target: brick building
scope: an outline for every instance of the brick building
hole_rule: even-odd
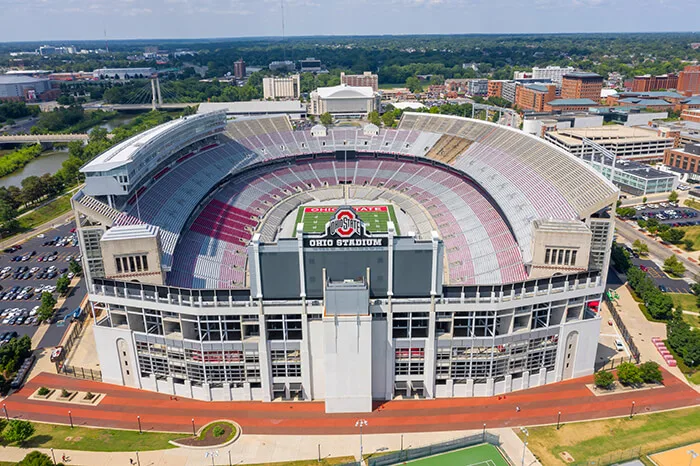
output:
[[[693,144],[687,144],[682,148],[665,149],[663,163],[668,166],[677,168],[695,173],[700,173],[700,144],[697,143]]]
[[[487,97],[502,97],[502,91],[504,80],[489,80],[487,86]]]
[[[536,112],[542,112],[545,108],[545,104],[556,99],[556,84],[528,84],[523,86],[518,86],[516,89],[515,104],[520,108],[524,110],[532,110]]]
[[[603,77],[595,73],[585,72],[569,73],[563,76],[562,80],[561,99],[591,99],[597,102],[601,100],[601,93],[603,85]]]
[[[245,78],[246,74],[246,64],[241,57],[238,61],[234,62],[234,77],[237,79],[241,79]]]
[[[666,74],[654,76],[649,74],[640,76],[635,76],[632,85],[632,92],[645,92],[666,89],[676,89],[678,82],[678,75],[671,73],[670,74]]]
[[[687,66],[679,73],[677,90],[687,95],[700,94],[700,68],[699,64],[694,66]]]
[[[372,87],[373,91],[378,92],[378,75],[370,72],[365,72],[360,75],[348,75],[341,71],[340,80],[341,84],[347,84],[348,86],[361,87]]]
[[[599,105],[598,101],[583,98],[581,99],[557,99],[547,102],[544,106],[544,111],[550,112],[553,111],[586,111],[592,107],[595,107]]]

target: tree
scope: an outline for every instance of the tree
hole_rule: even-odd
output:
[[[663,379],[663,375],[657,363],[652,361],[648,361],[640,365],[639,367],[642,379],[646,383],[662,383]]]
[[[332,115],[328,112],[324,113],[320,115],[320,123],[327,126],[332,124],[333,123],[333,119]]]
[[[40,321],[47,321],[53,316],[54,312],[54,307],[57,301],[50,292],[43,292],[41,296],[41,304],[37,312]]]
[[[677,202],[679,198],[678,192],[674,190],[669,194],[668,199],[671,202]]]
[[[391,127],[395,126],[396,122],[395,116],[393,111],[386,111],[382,116],[382,121],[386,127]]]
[[[642,200],[642,203],[645,204],[646,204],[648,199],[647,198],[645,195]]]
[[[0,200],[0,222],[3,228],[7,230],[12,231],[16,229],[18,225],[16,209],[4,200]]]
[[[613,243],[612,248],[611,258],[613,262],[615,269],[623,273],[627,274],[632,265],[629,252],[625,249],[624,249],[616,243]]]
[[[617,369],[617,373],[618,381],[624,385],[639,385],[643,383],[643,380],[641,374],[641,370],[635,364],[628,362],[624,362],[619,365]]]
[[[683,242],[683,244],[686,250],[689,251],[693,251],[694,249],[694,241],[690,239],[684,239]]]
[[[596,386],[600,388],[607,389],[611,388],[614,382],[614,378],[612,373],[607,371],[600,371],[594,374],[594,382]]]
[[[47,455],[38,451],[32,451],[25,456],[17,465],[20,466],[53,466],[54,464],[51,458]],[[59,463],[60,466],[64,463]]]
[[[381,126],[381,119],[378,112],[377,111],[373,111],[368,114],[368,120],[369,122],[378,126]]]
[[[69,284],[70,284],[70,280],[67,276],[63,275],[57,279],[56,286],[56,291],[59,295],[63,296],[67,293]]]
[[[671,275],[676,277],[680,277],[684,275],[686,268],[678,259],[675,255],[671,255],[671,256],[667,258],[664,262],[663,266],[663,270]]]
[[[648,244],[644,243],[639,240],[635,240],[632,245],[633,250],[640,256],[647,255],[649,251]]]
[[[406,79],[405,84],[409,91],[413,93],[418,93],[423,91],[423,88],[420,81],[417,77],[413,76],[411,76]]]
[[[628,207],[621,207],[616,210],[617,215],[623,218],[628,218],[632,217],[636,214],[636,210],[634,208]]]
[[[22,443],[28,439],[34,434],[35,430],[34,426],[28,421],[12,419],[14,420],[10,420],[4,432],[3,436],[6,441],[10,443]]]
[[[659,234],[660,238],[664,241],[674,244],[679,244],[683,239],[685,235],[685,231],[675,228],[667,228]]]
[[[74,275],[78,276],[82,274],[82,267],[80,263],[72,259],[69,263],[69,271],[73,273]]]

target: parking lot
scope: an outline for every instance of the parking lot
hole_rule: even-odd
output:
[[[0,336],[8,332],[16,332],[19,336],[26,335],[33,336],[39,327],[35,317],[35,310],[40,304],[42,291],[55,292],[56,281],[61,274],[69,274],[69,259],[78,259],[79,249],[74,241],[64,240],[71,237],[74,222],[69,222],[21,244],[21,249],[13,251],[9,249],[0,253],[0,319]],[[50,326],[39,344],[39,347],[50,347],[58,344],[67,328],[63,321],[63,317],[78,307],[85,294],[84,280],[72,289],[62,307],[58,309]]]
[[[667,224],[672,227],[676,227],[700,225],[700,212],[684,206],[677,206],[677,204],[665,202],[655,204],[651,204],[635,206],[634,208],[637,212],[633,218],[636,220],[648,220],[653,217],[663,224]]]

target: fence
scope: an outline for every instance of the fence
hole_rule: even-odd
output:
[[[621,357],[616,357],[609,360],[608,361],[596,362],[594,370],[597,372],[603,370],[612,370],[619,366],[621,363],[625,362],[638,363],[639,361],[633,356],[619,356]]]
[[[102,381],[102,375],[100,370],[94,369],[85,368],[73,366],[63,365],[61,368],[61,373],[77,378],[92,380],[97,381]]]
[[[489,443],[497,446],[500,445],[500,436],[485,432],[484,433],[456,439],[440,443],[417,448],[407,449],[384,455],[374,458],[370,458],[366,461],[368,466],[388,466],[443,453],[484,443]],[[359,465],[358,461],[341,466]]]
[[[571,466],[604,466],[615,465],[627,461],[638,459],[642,456],[641,446],[630,449],[614,452],[585,460],[583,461],[577,461],[568,464]]]
[[[633,357],[638,364],[640,361],[640,353],[635,343],[631,334],[630,334],[621,318],[614,302],[610,300],[606,293],[603,293],[604,299],[610,310],[612,318],[620,331],[621,335],[627,344]]]
[[[77,341],[88,319],[84,318],[85,314],[86,313],[82,313],[82,319],[74,320],[75,326],[74,324],[72,328],[63,345],[64,351],[64,355],[67,357],[76,341]]]

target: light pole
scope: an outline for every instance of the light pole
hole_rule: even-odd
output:
[[[400,450],[403,451],[403,434],[401,434]]]
[[[53,464],[55,465],[56,463],[55,455],[54,453],[54,449],[52,448],[50,448],[51,453],[52,457]]]
[[[635,402],[636,401],[632,401],[632,403],[630,413],[630,419],[632,419],[634,414]]]
[[[364,419],[360,419],[355,422],[355,427],[359,427],[360,433],[360,462],[364,461],[363,460],[363,446],[362,439],[363,427],[368,425],[368,421]]]
[[[191,419],[192,427],[193,436],[196,436],[195,423],[195,422],[194,418]]]
[[[523,443],[523,453],[521,462],[521,466],[525,466],[525,454],[527,447],[528,443],[527,439],[529,438],[529,431],[525,428],[520,427],[520,431],[524,433],[526,438]]]
[[[218,449],[213,451],[210,451],[205,453],[205,458],[211,457],[212,462],[212,466],[216,465],[215,464],[215,457],[218,457],[219,455]]]
[[[137,415],[137,420],[139,429],[139,433],[142,434],[142,428],[140,419],[140,415]]]
[[[140,460],[139,453],[138,451],[136,452],[137,466],[140,466]]]
[[[3,408],[6,419],[7,420],[9,421],[9,417],[8,412],[6,406],[6,404],[3,404]]]
[[[690,456],[690,459],[689,466],[692,466],[693,460],[699,456],[699,454],[693,450],[692,449],[687,452]]]
[[[70,423],[71,428],[75,427],[74,426],[73,423],[72,414],[70,410],[68,411]]]
[[[561,411],[558,412],[557,423],[557,430],[561,429],[560,428],[560,423]]]
[[[483,423],[482,440],[483,443],[485,441],[485,437],[486,423]]]

